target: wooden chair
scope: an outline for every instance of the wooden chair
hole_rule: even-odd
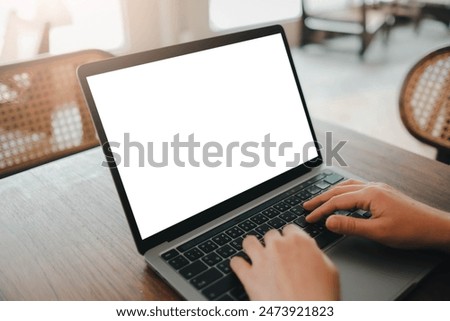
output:
[[[93,124],[76,76],[76,68],[82,64],[112,57],[109,53],[97,50],[86,50],[79,52],[56,56],[45,57],[30,61],[0,66],[0,177],[4,177],[40,164],[99,145]]]
[[[400,112],[402,121],[409,132],[420,141],[433,146],[437,148],[438,152],[436,159],[450,165],[450,46],[443,48],[435,51],[422,58],[410,71],[404,81],[400,96]]]
[[[385,31],[386,41],[390,32],[390,27],[393,23],[392,18],[382,7],[376,7],[366,4],[365,0],[357,1],[350,0],[342,1],[331,0],[326,5],[324,1],[312,0],[302,0],[302,6],[303,14],[301,20],[301,36],[300,47],[309,43],[318,41],[314,38],[318,32],[330,34],[356,35],[360,37],[362,43],[358,54],[362,57],[376,33],[381,30]]]

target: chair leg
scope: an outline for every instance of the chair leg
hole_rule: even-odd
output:
[[[446,149],[438,149],[438,154],[437,152],[436,160],[437,160],[444,163],[448,165],[450,165],[450,150]]]

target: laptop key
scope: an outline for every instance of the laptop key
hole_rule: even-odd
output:
[[[250,231],[242,236],[244,239],[247,236],[253,235],[257,237],[257,239],[262,239],[263,236],[259,233],[257,231],[253,230],[254,231]]]
[[[362,209],[359,209],[354,212],[355,213],[363,217],[364,218],[370,218],[372,216],[370,212]]]
[[[330,184],[322,180],[322,181],[317,182],[315,185],[317,187],[323,190],[324,190],[330,187]]]
[[[231,238],[226,235],[225,233],[220,233],[212,238],[212,239],[217,245],[221,246],[231,241]]]
[[[282,201],[283,202],[280,202],[274,205],[273,207],[278,210],[278,211],[283,212],[291,208],[291,204],[290,206],[289,204]]]
[[[219,255],[214,252],[213,252],[209,254],[208,254],[201,259],[203,262],[210,266],[213,266],[218,263],[222,261],[222,259]]]
[[[226,275],[227,274],[231,273],[230,260],[228,259],[224,261],[223,261],[217,265],[216,266],[220,271]]]
[[[247,232],[255,228],[256,226],[257,225],[249,220],[247,220],[237,225],[239,226],[239,227],[246,232]]]
[[[286,222],[278,217],[274,218],[266,223],[276,229],[278,229],[287,224],[286,223]]]
[[[289,197],[283,201],[285,202],[292,206],[294,206],[300,204],[302,200],[298,196],[294,195],[290,197]]]
[[[279,217],[287,222],[291,222],[292,221],[298,217],[299,216],[295,214],[290,211],[285,211],[287,212],[282,213]]]
[[[301,216],[295,220],[294,219],[294,223],[301,227],[302,228],[304,228],[310,224],[306,221],[305,216]]]
[[[290,210],[290,212],[295,213],[293,214],[299,215],[299,216],[304,214],[305,212],[304,208],[300,205],[299,205],[292,207]]]
[[[281,212],[272,207],[269,207],[261,212],[263,215],[269,218],[274,218]]]
[[[218,298],[223,294],[236,287],[240,286],[241,284],[237,277],[233,274],[229,274],[223,278],[207,287],[202,291],[202,294],[206,296],[208,299],[213,300]]]
[[[321,190],[321,189],[314,185],[312,187],[311,185],[308,189],[307,187],[307,190],[309,193],[314,195],[315,194],[319,193]]]
[[[327,176],[324,180],[325,181],[330,184],[333,185],[342,180],[343,180],[343,176],[339,175],[335,173],[332,174]]]
[[[233,248],[239,251],[242,250],[242,244],[243,238],[241,237],[238,238],[229,243]]]
[[[234,289],[230,291],[231,296],[236,300],[241,301],[245,301],[250,299],[245,291],[245,290],[241,285],[240,287],[234,288]]]
[[[194,261],[203,256],[204,256],[204,253],[197,248],[195,247],[189,250],[184,253],[185,257],[187,257],[189,260]]]
[[[214,250],[218,248],[218,245],[213,242],[214,241],[209,240],[199,245],[199,247],[203,252],[208,253],[209,253]]]
[[[220,272],[215,268],[212,268],[191,279],[190,282],[195,288],[200,289],[201,289],[217,280],[222,277],[222,273]]]
[[[234,301],[234,300],[230,295],[226,294],[222,296],[216,301]]]
[[[255,215],[251,218],[252,221],[258,225],[260,225],[266,222],[267,220],[268,222],[268,218],[263,215],[260,213],[259,213]]]
[[[225,232],[227,235],[233,239],[238,237],[245,233],[243,230],[236,226],[234,226]]]
[[[215,252],[217,253],[224,258],[226,258],[236,253],[236,250],[232,248],[232,247],[228,245],[224,245],[224,246],[220,248]]]
[[[312,238],[316,237],[320,232],[316,227],[312,225],[308,225],[308,227],[307,225],[305,229],[304,227],[304,231],[308,233]]]
[[[318,235],[318,236],[314,238],[319,248],[323,249],[324,248],[330,244],[331,244],[343,236],[338,234],[337,234],[327,230]]]
[[[345,216],[347,216],[351,214],[351,211],[345,210],[336,210],[333,214]]]
[[[304,190],[300,192],[295,195],[300,198],[303,201],[310,198],[313,195],[306,190]]]
[[[189,262],[186,258],[181,255],[178,255],[178,256],[174,258],[169,260],[168,262],[174,269],[178,270],[185,266],[189,264]]]
[[[196,261],[196,262],[190,264],[181,269],[179,272],[184,278],[189,279],[208,269],[208,268],[204,263],[200,261]]]
[[[166,252],[161,255],[162,258],[167,261],[177,256],[180,253],[175,249],[171,249],[173,250],[170,250]]]
[[[263,235],[268,231],[271,229],[272,229],[269,225],[265,224],[263,224],[259,226],[254,230],[257,232],[262,235]]]

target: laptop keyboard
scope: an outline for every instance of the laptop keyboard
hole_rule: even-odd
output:
[[[263,236],[269,229],[280,229],[287,224],[293,223],[297,225],[314,238],[318,245],[322,249],[338,240],[342,236],[328,231],[324,225],[324,220],[313,224],[306,223],[305,217],[308,213],[302,206],[303,202],[323,192],[344,179],[344,177],[336,173],[327,170],[321,173],[283,193],[213,229],[181,245],[160,255],[165,261],[209,300],[247,300],[248,296],[238,279],[232,271],[229,264],[231,258],[237,255],[249,259],[242,249],[242,241],[248,235],[254,235],[264,243]],[[365,210],[337,210],[335,214],[352,216],[360,218],[369,218],[371,214]]]

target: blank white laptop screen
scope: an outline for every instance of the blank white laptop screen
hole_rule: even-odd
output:
[[[312,136],[281,35],[277,34],[255,39],[87,77],[91,92],[112,151],[116,156],[117,166],[142,238],[148,237],[290,169],[293,162],[297,165],[318,156],[315,148],[309,148],[307,157],[301,154],[305,145],[311,146]]]

